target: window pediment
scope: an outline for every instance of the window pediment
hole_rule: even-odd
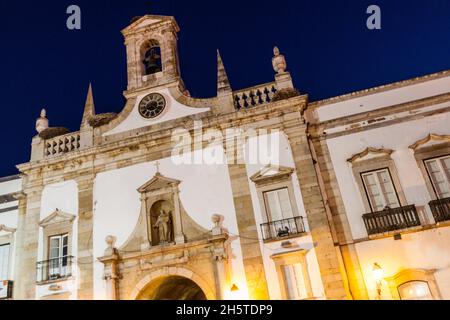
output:
[[[419,140],[409,147],[411,149],[415,151],[418,149],[422,148],[436,144],[445,143],[449,143],[450,141],[450,135],[429,134],[428,136],[420,140]]]
[[[3,232],[12,234],[15,233],[16,229],[14,228],[10,228],[2,224],[0,226],[0,233],[2,233]]]
[[[293,174],[294,170],[295,169],[281,166],[279,166],[270,165],[265,167],[261,170],[249,178],[255,183],[260,184],[270,181],[288,179]]]
[[[56,210],[51,214],[40,222],[39,225],[44,228],[49,226],[52,225],[63,223],[72,223],[76,216],[71,214],[66,213],[59,210]]]
[[[158,172],[157,172],[153,178],[138,189],[139,194],[140,193],[145,193],[157,190],[163,189],[167,187],[178,186],[181,182],[181,181],[174,179],[168,178],[162,175]]]
[[[390,156],[394,151],[390,149],[381,148],[381,149],[369,147],[363,151],[352,156],[351,158],[347,159],[347,161],[351,163],[355,163],[360,161],[373,159],[374,158],[386,156]]]

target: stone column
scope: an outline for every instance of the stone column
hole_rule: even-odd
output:
[[[318,177],[315,168],[306,132],[306,125],[300,120],[301,116],[299,112],[297,121],[291,121],[284,129],[290,143],[297,173],[298,178],[312,238],[314,243],[322,280],[324,287],[326,297],[333,300],[346,299],[347,296],[341,271],[341,268],[331,232],[331,222],[327,214],[319,185]]]
[[[36,297],[36,288],[37,274],[36,267],[38,252],[39,230],[39,226],[41,206],[41,199],[43,187],[40,185],[23,189],[26,195],[19,197],[18,223],[16,239],[15,262],[15,271],[14,300],[34,300]]]
[[[78,272],[77,276],[78,288],[77,296],[79,300],[89,300],[93,299],[93,187],[94,175],[89,175],[87,176],[82,176],[76,179],[78,186],[78,208],[79,212],[78,217],[78,229],[77,244],[78,244],[76,256],[77,268]]]
[[[269,297],[263,262],[255,217],[250,191],[249,180],[244,159],[242,159],[242,152],[236,152],[237,159],[230,156],[235,150],[232,148],[227,150],[228,168],[230,177],[237,222],[243,258],[244,267],[249,295],[249,299],[260,300],[267,300]],[[237,148],[243,148],[243,146],[238,144]]]

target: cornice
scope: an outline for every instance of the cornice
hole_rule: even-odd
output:
[[[358,91],[326,99],[313,102],[309,104],[308,108],[317,108],[328,105],[353,99],[361,97],[375,94],[397,89],[413,85],[450,76],[450,70],[443,71],[409,79],[371,88]]]
[[[297,123],[301,118],[301,112],[306,104],[306,96],[299,96],[288,99],[249,109],[244,111],[242,110],[222,115],[216,116],[209,114],[205,118],[204,114],[186,117],[177,119],[156,125],[152,125],[129,132],[131,136],[126,138],[108,141],[102,141],[102,143],[86,149],[76,151],[59,156],[47,158],[34,162],[30,162],[17,165],[17,168],[23,173],[41,169],[46,166],[51,166],[60,163],[67,163],[83,157],[94,157],[90,161],[94,162],[102,157],[103,154],[124,148],[129,148],[133,146],[147,144],[149,148],[168,143],[171,141],[172,130],[177,127],[183,128],[193,133],[194,128],[194,120],[203,120],[203,129],[215,128],[223,130],[230,128],[241,127],[270,128],[275,127],[281,129],[292,121]],[[286,115],[295,113],[299,111],[297,119],[285,119]],[[270,124],[263,124],[263,122],[270,120]],[[136,132],[142,133],[136,136]],[[151,130],[153,126],[155,129]]]

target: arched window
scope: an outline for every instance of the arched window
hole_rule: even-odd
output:
[[[399,295],[401,300],[433,300],[433,296],[430,289],[429,284],[425,281],[409,281],[399,286],[398,289]]]
[[[142,51],[143,56],[144,72],[145,75],[149,75],[157,73],[162,71],[161,51],[158,40],[151,40],[144,44]]]
[[[393,299],[398,300],[440,300],[441,298],[440,292],[434,276],[435,269],[424,270],[418,269],[407,269],[397,273],[394,277],[385,278],[388,283]]]

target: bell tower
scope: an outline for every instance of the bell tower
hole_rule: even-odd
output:
[[[129,26],[122,31],[125,38],[125,42],[127,54],[128,94],[145,89],[168,84],[179,80],[180,75],[177,45],[177,34],[179,30],[178,24],[173,17],[150,15],[135,18]]]

